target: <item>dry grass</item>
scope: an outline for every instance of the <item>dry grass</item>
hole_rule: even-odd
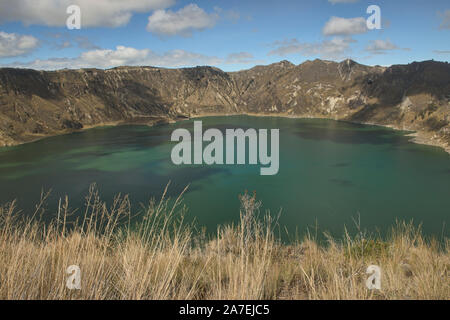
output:
[[[246,193],[240,196],[241,202],[240,223],[235,226],[218,227],[216,236],[211,239],[198,232],[192,226],[183,224],[183,208],[180,204],[180,198],[169,201],[163,197],[160,202],[150,201],[138,223],[134,225],[128,197],[117,197],[111,207],[106,207],[93,186],[86,200],[85,212],[80,219],[71,224],[68,200],[60,201],[55,220],[49,224],[40,222],[46,195],[44,195],[32,218],[26,219],[16,211],[14,202],[0,207],[0,299],[450,299],[449,264],[449,239],[425,241],[420,232],[410,224],[400,223],[393,229],[389,238],[385,240],[359,235],[355,237],[345,236],[343,240],[329,239],[327,245],[320,245],[310,236],[288,246],[277,240],[273,231],[274,224],[269,215],[259,217],[260,202]],[[379,265],[382,270],[382,290],[367,290],[365,283],[368,276],[365,272],[369,264]],[[66,286],[67,275],[65,271],[69,265],[78,265],[81,269],[81,290],[69,290]]]

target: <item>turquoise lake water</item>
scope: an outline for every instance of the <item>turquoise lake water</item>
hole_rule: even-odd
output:
[[[187,220],[195,219],[198,226],[204,226],[213,233],[218,225],[235,222],[239,219],[239,204],[238,195],[246,190],[256,193],[263,204],[262,210],[270,210],[274,216],[281,210],[279,222],[282,230],[287,229],[291,235],[304,232],[308,228],[321,232],[326,230],[337,236],[342,235],[345,224],[352,231],[355,219],[360,219],[362,227],[370,231],[383,233],[398,219],[422,223],[425,234],[439,236],[448,234],[445,224],[450,212],[450,156],[440,148],[410,143],[406,133],[376,126],[360,125],[330,120],[265,117],[234,116],[201,118],[204,129],[217,128],[223,131],[228,128],[280,129],[280,162],[278,175],[260,176],[260,165],[173,165],[170,156],[174,143],[169,141],[173,129],[182,127],[193,131],[193,120],[152,127],[142,126],[124,126],[96,128],[72,134],[52,137],[24,145],[0,149],[0,203],[16,199],[26,215],[38,200],[42,188],[53,190],[49,203],[50,211],[56,204],[58,198],[68,194],[72,208],[81,205],[91,183],[96,182],[104,200],[111,202],[112,197],[119,192],[130,194],[134,208],[139,209],[139,202],[147,203],[149,198],[161,196],[164,187],[170,180],[169,196],[176,197],[187,184],[191,184],[183,199],[188,208]]]

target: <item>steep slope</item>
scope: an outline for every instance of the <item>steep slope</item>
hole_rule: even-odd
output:
[[[305,117],[322,117],[359,122],[380,124],[419,131],[420,140],[448,148],[450,144],[450,64],[441,62],[429,61],[389,67],[368,67],[349,60],[338,62],[315,60],[296,66],[286,60],[267,66],[257,66],[249,70],[227,73],[212,67],[169,69],[149,67],[122,67],[106,70],[93,69],[63,70],[49,72],[19,69],[0,69],[0,145],[10,145],[34,140],[40,137],[107,123],[153,123],[157,121],[169,121],[197,115],[250,113],[255,114],[275,114]]]

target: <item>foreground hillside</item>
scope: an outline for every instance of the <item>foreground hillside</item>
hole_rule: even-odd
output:
[[[170,121],[198,115],[251,113],[303,117],[319,117],[385,125],[418,131],[418,140],[449,148],[450,141],[450,64],[432,61],[417,62],[407,65],[395,65],[389,68],[364,66],[348,59],[340,63],[320,60],[306,62],[297,66],[285,61],[266,66],[258,66],[249,70],[227,73],[213,67],[202,67],[179,69],[169,69],[149,67],[122,67],[106,70],[92,69],[48,71],[0,68],[0,145],[12,145],[34,140],[41,137],[109,123],[137,123],[150,124],[160,121]]]
[[[219,227],[217,235],[209,238],[182,224],[180,200],[151,202],[136,225],[129,224],[130,205],[127,197],[117,198],[111,209],[101,202],[96,191],[92,188],[81,218],[73,226],[68,201],[61,201],[53,223],[45,227],[35,219],[42,214],[43,202],[37,206],[32,220],[21,221],[23,214],[15,215],[14,203],[0,207],[0,299],[450,299],[449,273],[450,264],[449,239],[425,240],[410,224],[400,223],[393,228],[391,236],[383,240],[369,236],[362,231],[355,236],[345,235],[342,240],[329,239],[327,243],[320,246],[313,235],[288,245],[280,243],[274,235],[274,222],[267,216],[263,219],[257,219],[260,204],[254,197],[247,194],[241,195],[240,225]],[[381,290],[368,290],[366,268],[373,263],[381,268]],[[69,265],[78,265],[81,271],[81,290],[70,290],[65,286],[69,275],[65,273]]]

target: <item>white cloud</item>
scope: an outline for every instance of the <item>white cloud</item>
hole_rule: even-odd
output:
[[[190,36],[194,30],[202,30],[213,27],[216,23],[219,17],[217,13],[213,13],[209,14],[195,4],[190,4],[175,12],[168,10],[157,10],[148,19],[147,31],[166,36],[173,36],[175,35]]]
[[[441,13],[439,13],[439,15],[442,19],[440,26],[441,29],[450,29],[450,10],[446,10],[445,12]]]
[[[446,55],[450,54],[450,50],[433,50],[433,54],[434,53],[442,55]]]
[[[366,48],[371,51],[388,50],[394,50],[399,48],[394,44],[388,40],[373,40],[369,46]]]
[[[225,63],[230,64],[257,64],[265,62],[262,60],[255,60],[253,55],[251,53],[245,52],[241,52],[237,53],[234,53],[228,54],[226,58]]]
[[[79,37],[75,37],[74,41],[79,48],[87,50],[100,49],[100,47],[93,43],[89,38],[81,36],[77,36]]]
[[[329,2],[333,4],[340,3],[355,3],[359,1],[360,0],[328,0]]]
[[[52,49],[60,50],[76,46],[77,47],[85,50],[89,50],[100,49],[100,47],[93,43],[88,37],[82,36],[76,36],[70,32],[59,33],[61,32],[54,33],[50,32],[45,34],[47,39],[40,41],[49,44]]]
[[[225,18],[234,22],[236,22],[241,18],[240,13],[234,10],[229,10],[225,12]]]
[[[6,65],[4,65],[9,67],[28,68],[46,70],[51,70],[67,68],[71,69],[84,68],[109,68],[119,66],[156,66],[173,67],[203,65],[216,65],[220,64],[224,61],[217,57],[179,50],[174,50],[161,54],[156,53],[149,49],[139,49],[122,46],[117,46],[115,50],[104,49],[102,50],[93,50],[84,52],[79,56],[75,58],[54,58],[43,60],[38,59],[30,62],[18,62]]]
[[[19,56],[28,54],[35,49],[39,45],[39,41],[35,37],[28,35],[21,35],[13,33],[6,33],[0,31],[0,58],[11,57]]]
[[[309,43],[302,43],[295,39],[287,41],[277,42],[273,44],[277,49],[270,51],[268,55],[274,55],[285,56],[291,54],[300,54],[304,56],[316,56],[318,55],[326,59],[341,59],[347,55],[350,51],[350,45],[356,41],[348,37],[335,37],[330,40],[326,40],[321,42]]]
[[[141,50],[129,47],[121,46],[117,46],[115,50],[95,50],[91,51],[83,52],[80,57],[80,63],[89,66],[95,66],[104,68],[113,66],[128,65],[136,65],[140,63],[145,61],[151,57],[152,53],[149,49],[145,49]]]
[[[126,25],[134,13],[141,13],[169,7],[175,3],[175,0],[127,0],[125,1],[113,0],[24,0],[4,1],[0,1],[0,23],[4,23],[10,21],[19,21],[27,25],[66,26],[66,21],[69,16],[66,12],[68,5],[78,5],[81,9],[81,27],[96,27],[100,26],[109,27],[116,27]]]
[[[114,50],[108,49],[100,49],[87,51],[75,58],[52,58],[44,60],[38,59],[28,62],[16,62],[1,66],[6,67],[28,68],[42,70],[70,69],[89,68],[100,68],[105,69],[120,66],[150,66],[173,67],[181,67],[201,65],[244,64],[250,64],[263,63],[263,60],[256,60],[252,54],[247,52],[232,53],[227,55],[225,59],[214,56],[209,56],[197,53],[180,50],[174,50],[159,54],[149,49],[138,49],[130,47],[118,46]]]
[[[405,48],[401,48],[396,45],[389,40],[372,40],[368,46],[366,47],[366,51],[367,51],[373,54],[384,54],[388,52],[386,51],[399,50],[405,50],[409,51],[411,49]]]
[[[363,17],[351,18],[346,19],[346,18],[335,17],[331,17],[329,21],[325,25],[322,31],[324,35],[328,36],[333,35],[348,35],[359,34],[367,32],[367,28],[366,21]]]

